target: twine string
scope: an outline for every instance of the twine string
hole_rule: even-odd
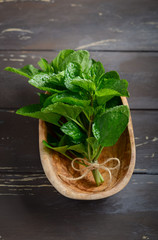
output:
[[[113,157],[111,158],[107,158],[109,159],[105,160],[101,163],[100,164],[96,162],[89,162],[88,160],[81,158],[76,158],[72,160],[71,165],[71,166],[73,169],[74,170],[81,173],[81,176],[77,177],[69,177],[60,174],[60,176],[66,179],[67,180],[73,181],[77,181],[82,179],[91,171],[95,169],[102,169],[107,172],[108,172],[109,176],[109,184],[111,184],[112,180],[112,175],[111,170],[119,169],[120,167],[120,160],[117,158],[113,158]],[[84,164],[88,165],[85,168],[81,169],[76,168],[75,165],[75,161],[80,161],[84,162]],[[110,161],[117,161],[117,165],[113,167],[109,167],[105,166],[108,162],[112,162]]]

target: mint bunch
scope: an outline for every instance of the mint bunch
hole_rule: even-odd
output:
[[[103,148],[108,146],[112,146],[116,143],[128,124],[129,116],[129,111],[128,107],[121,104],[120,96],[130,96],[127,89],[128,83],[125,79],[121,80],[118,73],[114,71],[106,72],[101,62],[91,59],[88,51],[81,50],[77,51],[71,50],[62,50],[50,64],[43,57],[38,63],[40,70],[31,65],[28,65],[20,69],[8,67],[4,69],[13,72],[29,78],[28,83],[45,92],[43,93],[38,93],[40,100],[40,104],[34,104],[20,108],[16,113],[22,115],[40,119],[52,124],[53,134],[50,130],[47,137],[47,141],[42,141],[45,146],[62,154],[72,160],[74,156],[85,158],[90,162],[96,162]],[[98,169],[92,170],[92,172],[97,185],[100,185],[104,180]]]

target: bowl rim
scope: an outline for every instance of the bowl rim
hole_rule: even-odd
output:
[[[123,189],[128,183],[133,173],[135,165],[136,157],[136,152],[134,135],[132,121],[131,114],[130,114],[128,126],[127,125],[129,135],[131,150],[131,157],[129,167],[126,173],[126,174],[122,180],[112,188],[108,190],[99,192],[89,192],[85,193],[77,192],[70,188],[66,187],[66,186],[58,176],[51,163],[52,157],[52,152],[50,151],[45,151],[45,149],[42,143],[42,141],[44,138],[46,133],[45,122],[41,120],[39,120],[39,145],[40,155],[42,166],[47,177],[50,182],[56,190],[66,197],[71,198],[69,199],[84,200],[96,200],[108,197],[113,195],[117,193]],[[126,97],[121,97],[121,98],[123,105],[127,105],[129,107]]]

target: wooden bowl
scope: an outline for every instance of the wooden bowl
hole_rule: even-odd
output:
[[[43,168],[46,175],[50,182],[58,192],[67,197],[72,199],[85,200],[93,200],[105,198],[115,194],[120,191],[126,186],[130,179],[134,170],[135,162],[135,157],[136,153],[135,148],[135,144],[131,117],[130,115],[128,126],[115,145],[111,147],[105,147],[99,159],[99,163],[110,157],[116,157],[120,159],[121,164],[119,170],[112,170],[112,182],[108,187],[109,176],[107,172],[100,170],[104,178],[105,182],[101,186],[97,187],[95,183],[91,171],[84,179],[76,181],[70,181],[66,179],[61,177],[60,175],[65,175],[68,177],[76,177],[80,176],[78,172],[74,171],[71,166],[71,161],[60,154],[52,150],[50,150],[43,145],[42,141],[46,140],[47,134],[47,127],[45,122],[41,120],[39,122],[39,141],[40,155]],[[124,97],[122,97],[122,102],[124,105],[128,105],[127,99]],[[115,165],[116,162],[109,162],[107,165],[111,167]],[[79,168],[82,168],[82,165],[79,165]]]

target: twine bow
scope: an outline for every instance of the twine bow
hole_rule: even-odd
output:
[[[103,170],[108,172],[109,176],[109,184],[111,184],[112,178],[111,170],[114,170],[120,168],[120,160],[117,158],[109,158],[103,162],[99,164],[100,163],[94,162],[95,163],[90,162],[85,159],[81,158],[76,158],[72,160],[71,165],[73,169],[74,170],[78,172],[80,172],[82,173],[81,176],[74,178],[68,177],[63,175],[59,175],[62,177],[66,179],[71,181],[75,181],[83,179],[89,172],[95,169],[103,169]],[[75,162],[76,161],[81,161],[82,163],[82,164],[86,165],[85,168],[81,169],[79,169],[74,166]],[[115,161],[117,161],[117,165],[114,167],[110,167],[104,166],[109,162],[114,160]]]

